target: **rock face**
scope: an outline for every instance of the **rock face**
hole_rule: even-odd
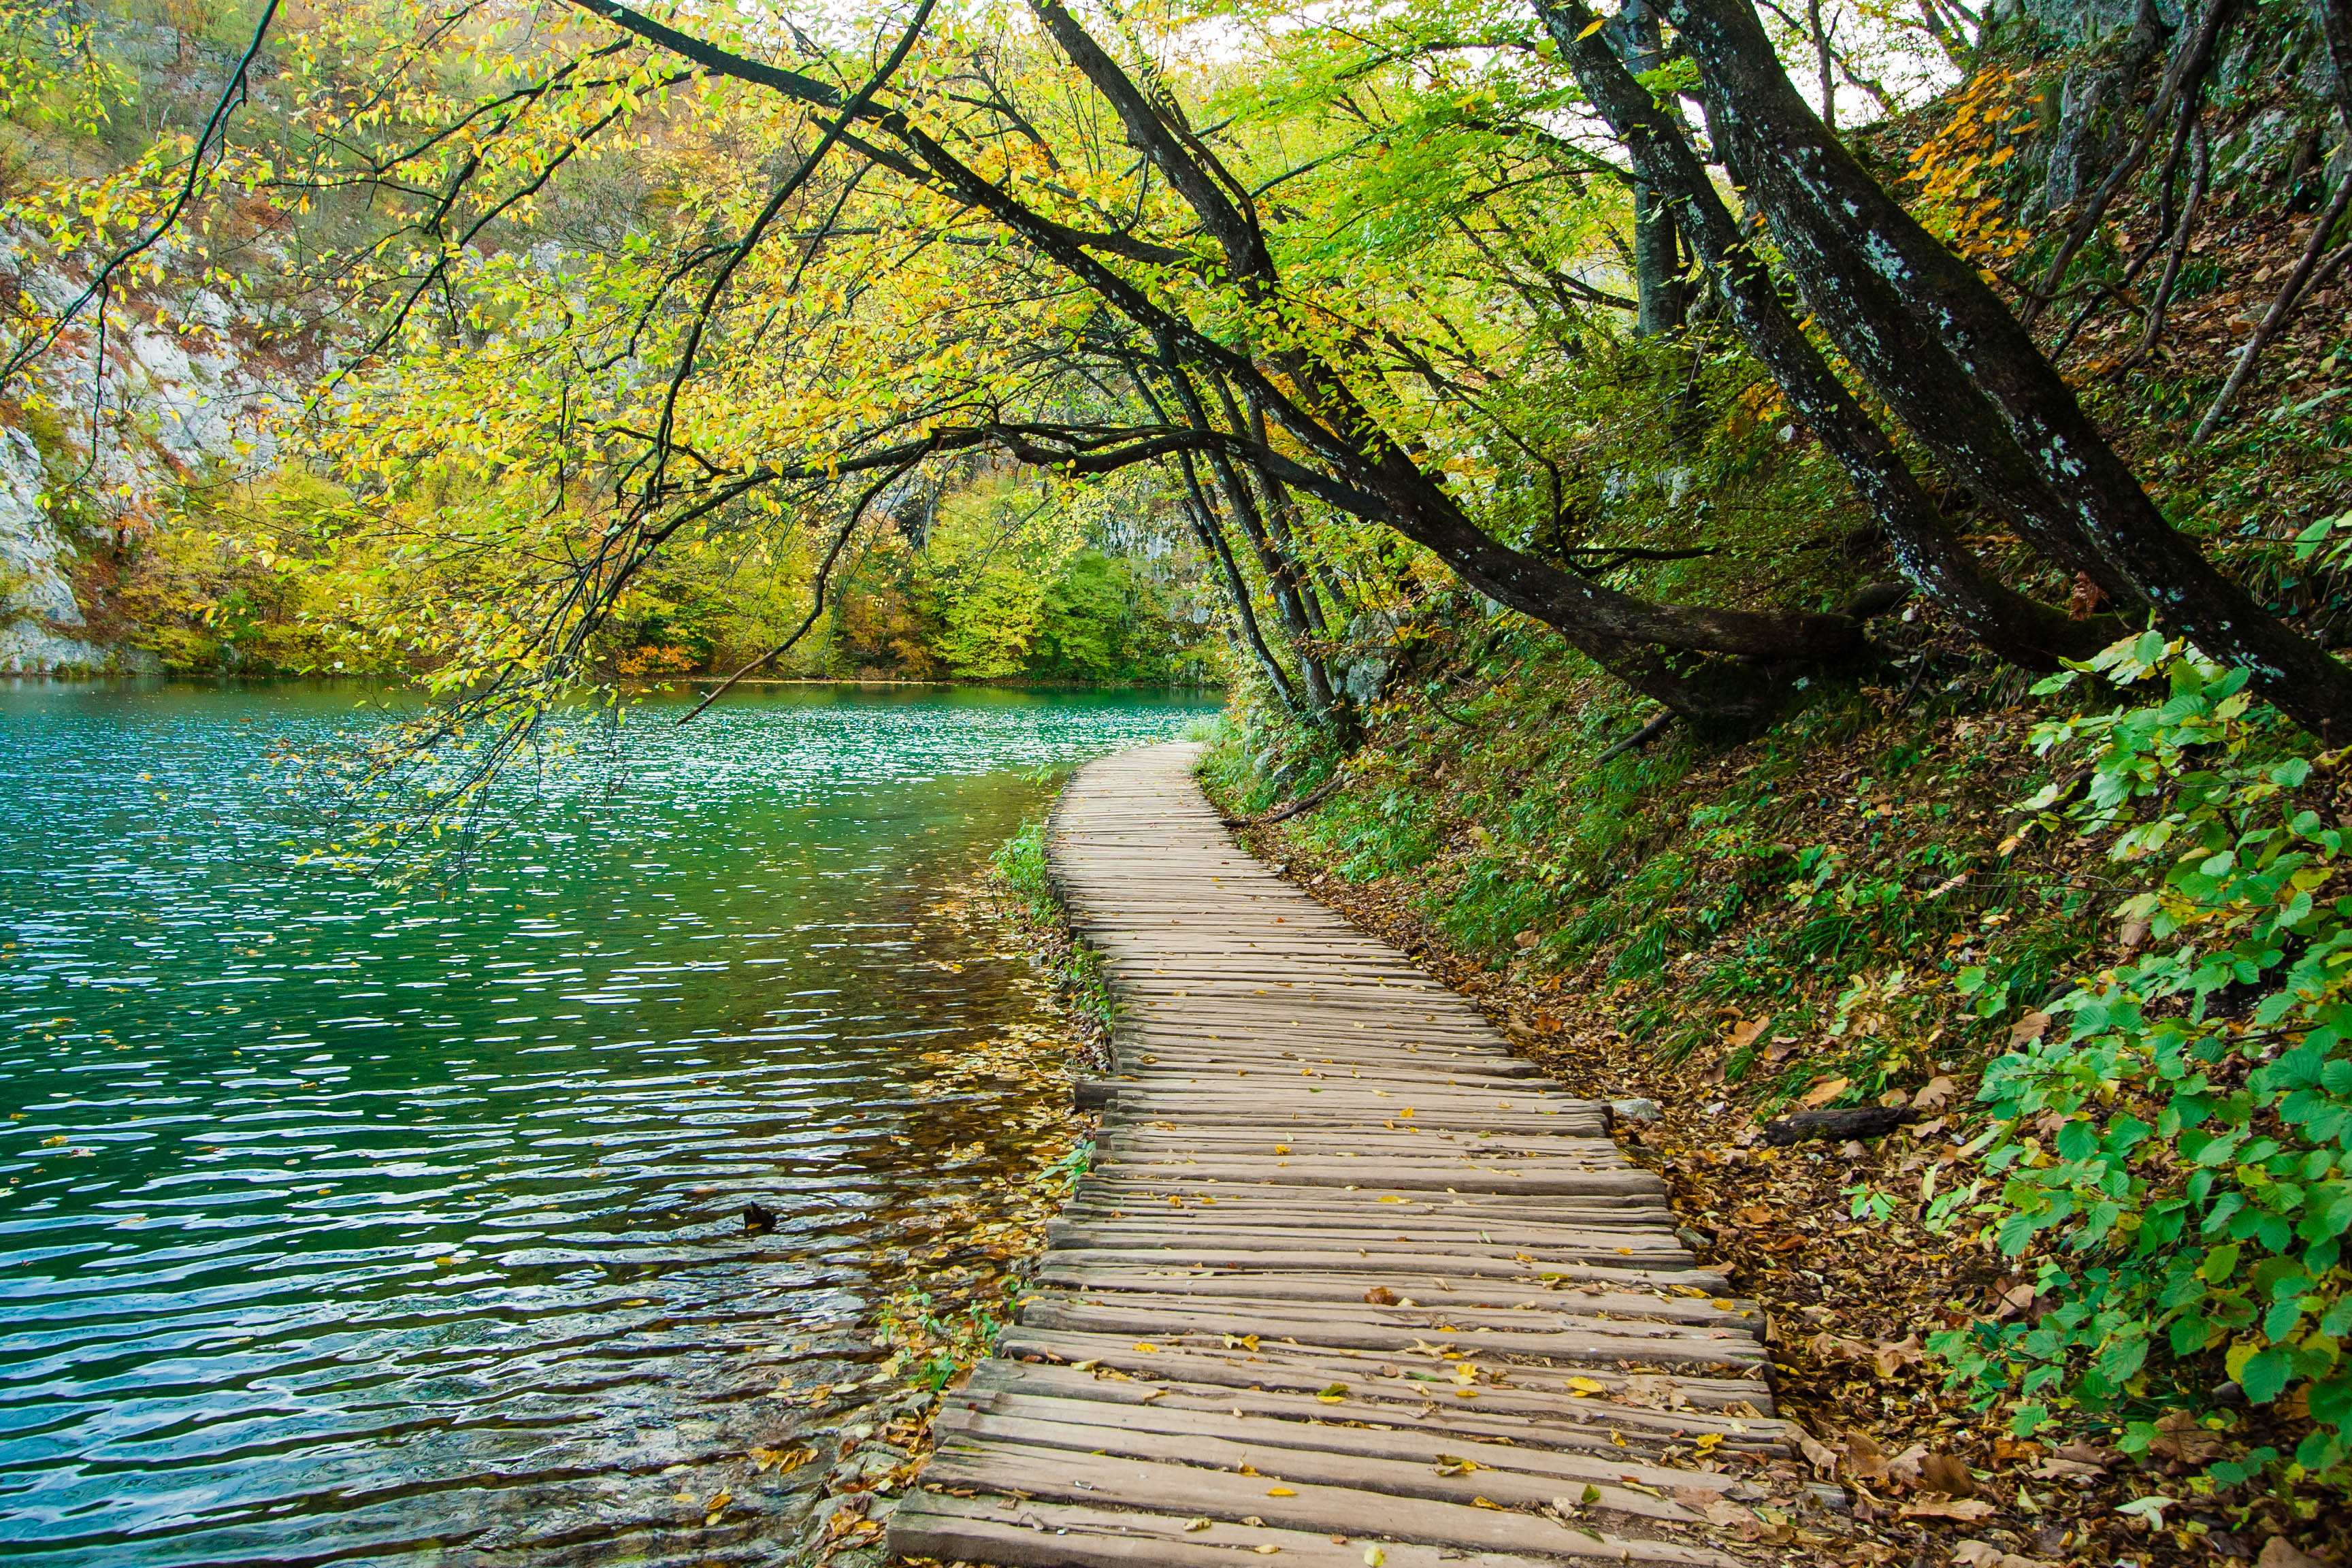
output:
[[[1370,710],[1381,699],[1395,666],[1399,623],[1394,616],[1383,611],[1369,611],[1358,616],[1347,628],[1347,656],[1338,670],[1338,683],[1360,712]]]
[[[84,637],[87,621],[64,567],[72,552],[39,503],[47,482],[42,459],[29,436],[17,428],[0,429],[0,674],[79,673],[159,668],[152,656],[142,650],[111,648]]]
[[[96,433],[97,453],[68,449],[63,467],[86,470],[70,482],[82,510],[133,535],[145,530],[186,476],[235,466],[264,470],[275,458],[267,416],[290,395],[253,371],[237,352],[235,312],[228,300],[208,289],[192,289],[173,303],[184,331],[168,331],[145,319],[115,323],[109,333],[105,392],[108,423]],[[26,429],[0,426],[0,674],[152,673],[163,667],[148,649],[109,641],[95,632],[74,583],[75,547],[47,502],[61,464],[54,452],[47,460]],[[20,237],[0,235],[0,268],[42,310],[58,311],[76,291],[76,281],[35,257]],[[37,368],[46,387],[60,403],[86,402],[94,368],[87,333],[69,330]]]

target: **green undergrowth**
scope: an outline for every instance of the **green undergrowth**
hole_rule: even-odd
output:
[[[1053,883],[1045,854],[1046,822],[1043,818],[1027,821],[992,854],[989,879],[1013,902],[1021,933],[1041,963],[1050,969],[1065,1003],[1086,1027],[1090,1051],[1106,1062],[1108,1033],[1115,1015],[1114,999],[1104,976],[1098,952],[1071,936],[1058,892]]]
[[[1600,1037],[1643,1049],[1691,1093],[1760,1118],[1804,1107],[1909,1106],[1922,1152],[1899,1189],[1848,1188],[1854,1221],[1924,1225],[1957,1258],[1928,1340],[1957,1390],[2021,1436],[2087,1433],[2137,1453],[2197,1428],[2212,1462],[2190,1482],[2210,1494],[2249,1483],[2340,1499],[2351,1489],[2352,1378],[2340,1352],[2352,1321],[2339,1243],[2352,1215],[2352,898],[2338,866],[2352,824],[2337,762],[2220,670],[2152,633],[2116,645],[2089,674],[2042,681],[1946,661],[1814,690],[1812,703],[1757,740],[1722,746],[1670,731],[1645,749],[1603,755],[1645,715],[1528,627],[1447,641],[1479,652],[1414,670],[1371,717],[1369,742],[1344,761],[1315,735],[1245,693],[1203,762],[1204,781],[1228,806],[1258,812],[1345,772],[1344,787],[1283,829],[1299,861],[1391,897],[1453,953],[1481,966],[1555,1049]],[[1986,1310],[2022,1280],[2030,1310]]]

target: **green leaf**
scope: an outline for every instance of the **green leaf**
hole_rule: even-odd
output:
[[[2284,1389],[2292,1373],[2292,1359],[2284,1348],[2273,1345],[2261,1351],[2247,1362],[2238,1379],[2250,1403],[2258,1405],[2271,1404]]]

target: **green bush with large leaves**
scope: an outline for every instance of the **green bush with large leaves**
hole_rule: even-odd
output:
[[[2037,689],[2053,696],[2092,672],[2147,700],[2040,725],[2034,739],[2055,780],[2024,804],[2030,826],[2097,837],[2134,892],[2118,907],[2120,959],[2027,1016],[1982,1079],[1990,1125],[1977,1142],[1986,1175],[1937,1202],[1931,1222],[1982,1224],[2001,1252],[2038,1268],[2038,1293],[2053,1305],[2030,1321],[1969,1324],[1933,1341],[1960,1379],[2014,1405],[2020,1431],[2033,1430],[2060,1408],[2109,1411],[2126,1419],[2124,1447],[2141,1449],[2157,1435],[2147,1415],[2171,1384],[2193,1382],[2191,1358],[2218,1351],[2252,1405],[2307,1408],[2312,1426],[2289,1457],[2260,1447],[2226,1481],[2271,1463],[2339,1483],[2351,1468],[2352,1377],[2342,1351],[2352,1320],[2342,1241],[2352,1220],[2352,897],[2344,880],[2348,820],[2333,805],[2343,752],[2325,752],[2245,690],[2246,679],[2149,632]],[[1990,1018],[2014,1005],[2000,973],[1972,967],[1958,982]]]

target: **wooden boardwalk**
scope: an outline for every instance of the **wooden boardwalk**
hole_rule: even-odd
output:
[[[1076,931],[1103,955],[1118,1006],[1116,1086],[1095,1163],[1052,1230],[1036,1291],[964,1389],[942,1395],[935,1458],[890,1522],[892,1553],[1037,1568],[1234,1568],[1245,1552],[1321,1568],[1424,1568],[1570,1560],[1728,1565],[1742,1561],[1729,1522],[1790,1436],[1771,1414],[1759,1313],[1678,1244],[1659,1180],[1626,1161],[1607,1135],[1605,1106],[1568,1096],[1508,1050],[1471,1006],[1238,849],[1189,775],[1197,747],[1166,744],[1103,759],[1078,773],[1055,815],[1048,853]]]

